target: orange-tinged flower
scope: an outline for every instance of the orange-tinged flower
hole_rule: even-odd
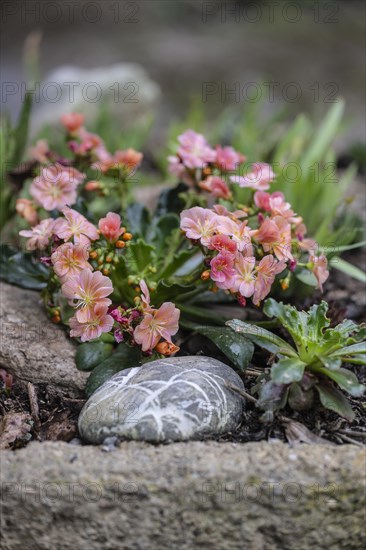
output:
[[[89,251],[89,245],[79,244],[74,245],[71,242],[60,245],[52,255],[51,259],[55,272],[60,279],[61,283],[65,283],[69,277],[75,277],[84,269],[92,269],[90,264],[88,263]]]
[[[19,198],[16,202],[16,210],[18,214],[22,217],[32,226],[36,225],[39,221],[38,214],[35,208],[34,204],[31,200],[24,198]]]
[[[43,220],[37,225],[30,230],[23,230],[18,233],[22,236],[28,238],[26,246],[27,250],[44,249],[47,247],[54,232],[54,225],[55,221],[51,218]]]
[[[92,240],[97,240],[99,237],[99,233],[94,225],[87,221],[87,219],[79,213],[71,208],[65,207],[62,211],[65,218],[58,218],[55,222],[54,233],[61,239],[65,241],[73,238],[75,243],[79,243],[88,244]]]
[[[176,334],[179,328],[179,322],[180,312],[172,302],[166,302],[158,309],[145,313],[142,322],[134,329],[134,340],[141,346],[143,351],[153,350],[162,338],[171,343],[171,336]]]
[[[328,263],[327,259],[324,255],[316,256],[311,254],[309,258],[309,267],[315,276],[317,280],[318,284],[318,288],[323,292],[323,283],[329,278]]]
[[[38,163],[46,164],[49,162],[48,155],[49,151],[49,146],[46,140],[38,140],[35,145],[34,147],[30,147],[28,150],[29,157],[33,160],[40,162]]]
[[[283,261],[277,261],[273,255],[266,255],[259,263],[256,269],[257,273],[257,277],[255,283],[255,291],[253,297],[253,303],[258,306],[262,300],[268,295],[270,291],[276,275],[282,272],[286,267],[286,262],[282,260]]]
[[[75,277],[68,279],[62,286],[62,293],[78,310],[76,313],[76,319],[81,323],[86,323],[92,317],[94,309],[96,305],[107,307],[111,304],[111,300],[107,298],[113,291],[112,281],[99,271],[93,272],[89,269],[85,269]]]
[[[143,154],[137,151],[132,148],[128,148],[127,150],[116,151],[114,155],[114,160],[117,165],[121,165],[126,166],[131,170],[135,168],[141,164],[143,158]]]
[[[235,263],[235,270],[236,272],[234,278],[234,291],[239,293],[243,296],[249,298],[254,294],[256,277],[255,270],[255,264],[256,262],[255,257],[247,257],[240,255]]]
[[[71,337],[80,337],[81,341],[84,342],[96,339],[100,337],[102,333],[107,333],[111,331],[114,321],[111,315],[107,314],[108,307],[98,303],[91,311],[88,320],[82,324],[78,319],[76,314],[68,321],[71,329],[70,334]]]
[[[60,120],[62,124],[70,133],[74,133],[77,132],[84,123],[85,117],[81,113],[77,113],[73,112],[73,113],[66,114],[62,116]]]
[[[252,236],[262,245],[265,252],[273,252],[279,260],[292,260],[293,258],[291,251],[291,226],[286,219],[281,216],[276,216],[274,219],[266,218],[261,225],[259,229],[252,232]]]

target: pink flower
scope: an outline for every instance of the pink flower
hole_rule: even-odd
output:
[[[178,151],[178,155],[182,160],[185,166],[190,169],[203,168],[208,164],[206,163],[214,162],[216,158],[216,153],[209,145],[203,135],[197,133],[192,130],[188,130],[178,137],[178,140],[180,144]]]
[[[104,143],[102,139],[96,134],[91,133],[87,131],[84,127],[80,127],[78,131],[78,137],[81,141],[80,143],[76,141],[69,142],[69,146],[71,150],[77,155],[82,156],[93,154],[97,161],[102,162],[109,159],[111,155],[106,151]],[[94,169],[99,167],[97,164],[92,166]]]
[[[269,184],[275,179],[275,175],[270,165],[263,163],[258,162],[251,166],[251,171],[244,176],[231,176],[231,182],[238,183],[240,187],[247,188],[264,191],[269,189]]]
[[[291,227],[287,220],[280,216],[276,216],[274,219],[267,218],[265,219],[259,229],[252,232],[252,234],[257,241],[262,245],[265,252],[273,252],[279,260],[292,260],[293,258],[291,251],[292,238],[291,235]]]
[[[142,346],[142,351],[148,351],[154,349],[162,338],[171,343],[171,336],[176,334],[179,328],[179,322],[180,312],[172,302],[166,302],[157,310],[152,310],[144,315],[142,322],[134,329],[134,338],[137,343]]]
[[[274,216],[280,216],[285,219],[289,222],[297,225],[302,222],[302,218],[296,215],[293,211],[291,207],[290,203],[286,202],[283,194],[279,192],[276,192],[269,196],[269,209],[273,217]]]
[[[247,217],[248,213],[243,210],[237,210],[233,212],[230,212],[227,208],[220,204],[215,204],[213,207],[214,212],[219,215],[222,216],[226,216],[234,220],[240,219],[246,217]]]
[[[46,140],[38,140],[35,146],[29,148],[28,153],[30,158],[39,162],[40,163],[47,164],[49,161],[47,154],[50,152],[48,144]]]
[[[216,282],[218,287],[227,289],[231,288],[235,274],[234,264],[235,256],[227,251],[223,250],[216,257],[212,259],[210,263],[211,269],[211,279]]]
[[[237,248],[236,244],[229,236],[220,234],[221,235],[214,235],[211,239],[208,248],[211,250],[216,250],[220,251],[225,250],[231,253],[232,253],[236,252]]]
[[[328,263],[327,259],[324,255],[316,256],[311,253],[309,260],[310,268],[312,272],[315,276],[317,280],[318,284],[318,288],[323,292],[323,283],[329,278]]]
[[[55,222],[54,233],[61,239],[67,241],[73,237],[75,243],[89,244],[89,240],[97,240],[99,236],[98,232],[94,225],[87,221],[86,218],[76,211],[67,207],[66,207],[61,211],[66,218],[58,218]]]
[[[89,269],[84,269],[75,277],[68,279],[62,286],[62,294],[71,301],[76,308],[79,308],[76,314],[77,320],[81,323],[86,323],[93,314],[94,307],[97,305],[107,307],[111,304],[111,300],[106,297],[113,292],[112,281],[107,277],[102,275],[100,271],[93,272]]]
[[[32,226],[36,225],[39,221],[38,214],[34,206],[34,204],[31,200],[24,198],[19,198],[16,202],[16,212],[28,222]]]
[[[180,228],[185,232],[187,239],[200,240],[203,246],[208,246],[211,238],[217,231],[217,227],[220,217],[210,210],[199,207],[194,207],[190,209],[182,211],[180,216],[181,220]]]
[[[280,273],[285,269],[286,265],[285,261],[278,261],[271,255],[267,255],[260,261],[256,269],[257,273],[257,278],[255,282],[255,291],[253,297],[253,303],[258,306],[262,300],[268,295],[270,291],[276,275]]]
[[[81,341],[84,342],[96,339],[100,337],[102,333],[107,333],[111,331],[113,327],[114,321],[111,315],[107,314],[107,307],[97,303],[94,308],[90,312],[89,318],[86,322],[82,323],[78,320],[77,315],[70,318],[69,323],[71,329],[70,334],[71,337],[80,337]]]
[[[137,151],[132,148],[128,148],[127,150],[116,151],[114,155],[114,159],[116,164],[126,166],[131,170],[137,167],[141,164],[143,158],[143,154]]]
[[[19,232],[20,235],[29,239],[26,245],[27,250],[44,249],[48,246],[49,243],[54,231],[54,221],[51,217],[47,219],[43,220],[37,225],[30,230],[23,230]]]
[[[51,256],[52,263],[56,274],[60,279],[61,283],[65,283],[69,277],[75,277],[84,269],[92,269],[91,265],[87,261],[89,257],[89,246],[82,244],[73,244],[69,242],[59,246]]]
[[[218,168],[223,171],[232,171],[237,169],[240,163],[245,162],[245,157],[239,153],[235,151],[232,147],[222,147],[219,145],[217,145],[216,150],[216,159],[215,163]]]
[[[227,185],[223,179],[217,176],[210,176],[205,180],[204,180],[199,183],[199,187],[206,191],[210,193],[214,196],[220,198],[227,199],[231,197],[231,192]]]
[[[237,222],[230,218],[220,218],[220,222],[218,225],[218,232],[231,236],[233,241],[237,244],[237,249],[241,252],[245,252],[245,255],[249,256],[253,256],[253,248],[251,238],[251,230],[247,226],[247,221],[241,222]]]
[[[60,210],[65,206],[75,204],[77,197],[76,187],[84,180],[85,176],[74,168],[62,166],[58,163],[54,165],[42,168],[40,175],[34,179],[30,187],[30,194],[42,207],[49,211],[55,209]]]
[[[136,168],[141,164],[143,157],[142,153],[138,152],[131,148],[126,150],[116,151],[113,156],[108,154],[103,157],[105,158],[99,158],[100,162],[95,165],[104,173],[114,169],[126,168],[131,171]]]
[[[255,257],[247,257],[240,255],[237,259],[235,263],[234,291],[238,292],[243,296],[247,298],[251,297],[254,293],[255,287],[256,276],[254,271],[256,262]]]
[[[67,129],[69,133],[73,133],[77,132],[84,123],[85,118],[83,114],[77,113],[70,113],[62,116],[60,120],[63,126]]]
[[[142,306],[143,310],[147,312],[152,311],[152,309],[150,305],[151,298],[150,297],[150,293],[146,283],[144,280],[141,280],[139,285],[141,289],[141,298]]]
[[[121,226],[121,218],[117,213],[109,212],[105,218],[100,218],[98,226],[101,233],[109,242],[113,242],[117,241],[122,234],[123,234],[124,230]]]
[[[279,192],[275,192],[271,194],[264,191],[256,191],[254,195],[254,202],[257,207],[266,211],[271,211],[270,200],[271,199],[278,197],[278,198],[282,198],[284,202],[284,197],[283,193]]]

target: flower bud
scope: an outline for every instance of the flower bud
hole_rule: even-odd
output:
[[[133,236],[131,233],[124,233],[122,237],[123,240],[128,241],[132,240]]]
[[[85,190],[90,192],[95,191],[97,191],[101,189],[101,183],[98,181],[94,181],[94,180],[86,183],[85,188]]]
[[[168,341],[163,341],[156,345],[155,349],[158,353],[163,355],[168,356],[172,355],[176,353],[180,350],[180,348],[172,343],[166,342]]]
[[[121,249],[125,247],[126,246],[124,241],[120,240],[118,240],[115,244],[116,248]]]
[[[201,280],[205,281],[209,279],[210,277],[210,270],[205,270],[201,275]]]

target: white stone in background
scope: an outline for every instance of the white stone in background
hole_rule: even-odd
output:
[[[244,400],[241,396],[226,387],[226,382],[239,388],[244,388],[241,378],[228,366],[215,359],[198,356],[161,359],[142,366],[124,370],[113,377],[104,384],[93,394],[84,407],[79,418],[79,430],[83,440],[100,445],[107,437],[116,436],[121,439],[143,440],[153,442],[181,441],[215,436],[235,429],[242,416]]]
[[[142,116],[155,106],[161,95],[161,91],[157,83],[150,79],[147,73],[141,65],[133,63],[122,63],[109,66],[90,69],[86,69],[72,65],[62,66],[49,73],[39,85],[32,120],[32,133],[34,134],[45,125],[57,122],[61,115],[74,111],[80,111],[85,114],[89,122],[97,117],[99,108],[107,102],[112,114],[123,123],[135,121],[136,117]]]

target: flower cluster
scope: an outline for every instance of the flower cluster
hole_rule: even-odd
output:
[[[142,351],[150,353],[154,349],[165,356],[175,352],[180,349],[173,345],[170,337],[177,333],[180,311],[170,302],[163,303],[157,310],[150,305],[150,294],[145,281],[141,280],[140,285],[142,296],[137,298],[137,306],[130,308],[113,304],[110,297],[114,289],[110,276],[119,260],[119,254],[132,237],[121,224],[121,219],[118,214],[109,212],[106,217],[99,220],[98,229],[83,216],[69,207],[65,207],[62,211],[63,216],[56,219],[48,218],[29,230],[20,231],[21,236],[28,237],[27,246],[28,250],[49,250],[50,256],[41,258],[43,262],[51,266],[62,295],[75,310],[75,314],[67,321],[71,329],[70,336],[80,338],[82,342],[99,338],[101,334],[113,331],[116,342],[128,341],[141,346]],[[57,310],[56,321],[61,321],[60,314]]]
[[[136,169],[142,161],[142,154],[130,148],[110,154],[101,138],[85,130],[83,114],[71,113],[62,117],[61,122],[66,131],[66,139],[69,149],[74,155],[72,159],[62,158],[52,151],[44,140],[39,141],[29,152],[32,159],[36,164],[36,172],[29,189],[31,198],[19,198],[16,206],[18,214],[26,220],[31,227],[20,232],[21,236],[27,238],[26,247],[28,251],[43,250],[42,262],[50,268],[50,279],[45,293],[46,305],[54,322],[66,322],[70,328],[70,335],[84,342],[97,339],[104,333],[112,332],[117,343],[122,341],[141,346],[142,351],[149,354],[155,349],[161,354],[170,355],[178,350],[170,338],[178,331],[179,310],[170,302],[166,302],[156,309],[151,306],[148,288],[144,280],[134,290],[137,303],[130,307],[112,303],[114,273],[133,236],[122,226],[120,214],[109,212],[95,225],[73,207],[84,190],[88,192],[102,189],[102,182],[93,180],[87,181],[86,171],[99,170],[102,175],[114,177],[119,186],[131,171]],[[63,315],[56,295],[61,295],[62,299],[75,310],[71,317]]]
[[[264,163],[254,163],[245,175],[227,175],[228,183],[214,172],[219,169],[229,172],[239,167],[244,157],[230,148],[222,148],[218,145],[215,151],[210,148],[203,136],[190,130],[178,138],[180,145],[176,156],[170,159],[172,169],[187,181],[187,176],[194,179],[199,188],[222,200],[211,208],[193,207],[181,212],[181,228],[186,237],[201,247],[207,268],[202,274],[203,280],[212,279],[215,288],[223,289],[237,295],[239,301],[243,306],[250,297],[256,306],[269,294],[278,274],[284,274],[281,283],[283,289],[288,288],[292,272],[301,268],[306,268],[314,274],[320,289],[329,275],[326,258],[323,254],[317,255],[317,245],[313,240],[306,238],[306,228],[301,217],[294,212],[282,193],[278,192],[269,193],[270,184],[274,181],[275,175],[271,167]],[[235,186],[252,190],[252,197],[247,205],[239,205],[235,199]],[[309,255],[306,263],[299,261],[304,253]]]
[[[37,225],[40,217],[39,210],[43,208],[46,212],[60,211],[66,206],[70,207],[76,204],[78,196],[86,192],[96,191],[101,195],[108,194],[113,186],[112,182],[106,183],[103,178],[113,178],[118,188],[122,182],[138,168],[142,161],[143,154],[131,148],[124,150],[117,151],[113,154],[109,153],[101,137],[86,130],[84,126],[84,115],[77,113],[71,113],[61,117],[61,122],[66,132],[66,143],[74,158],[67,159],[50,150],[48,143],[44,140],[39,140],[34,147],[29,148],[30,159],[36,163],[36,172],[29,189],[31,199],[22,198],[18,199],[16,207],[18,214],[25,218],[30,225]],[[87,173],[95,171],[95,178],[88,181]]]
[[[192,187],[184,195],[187,207],[181,213],[180,229],[175,227],[166,235],[168,223],[156,224],[155,231],[164,231],[156,241],[167,243],[167,250],[162,249],[163,257],[140,237],[133,243],[133,236],[122,224],[121,216],[115,212],[108,212],[105,217],[82,215],[80,206],[88,206],[89,193],[95,191],[102,195],[110,184],[108,193],[114,201],[118,195],[128,174],[140,165],[143,154],[131,149],[110,154],[101,138],[85,129],[83,115],[73,113],[62,117],[61,121],[66,131],[66,141],[73,157],[66,160],[50,149],[45,141],[39,141],[30,151],[35,167],[35,174],[29,188],[30,198],[23,197],[17,201],[17,211],[29,224],[31,228],[20,231],[20,235],[27,238],[27,250],[43,250],[41,261],[51,269],[48,285],[44,293],[46,305],[54,321],[68,323],[72,336],[85,341],[97,339],[104,333],[112,333],[116,342],[139,346],[145,354],[157,353],[168,355],[177,351],[171,337],[177,333],[180,311],[164,292],[159,298],[159,288],[178,288],[183,277],[173,278],[180,264],[179,252],[190,255],[187,239],[195,246],[199,246],[204,256],[204,268],[189,274],[189,285],[193,281],[199,289],[204,280],[212,290],[221,289],[236,296],[242,306],[249,297],[256,306],[269,294],[278,276],[282,289],[288,288],[292,275],[307,270],[313,273],[320,289],[328,276],[327,261],[324,255],[318,254],[316,242],[306,237],[306,228],[301,217],[295,213],[282,193],[269,191],[275,175],[270,165],[258,162],[250,165],[243,175],[245,157],[230,146],[211,147],[203,135],[189,129],[179,137],[176,155],[169,158],[171,171]],[[160,271],[172,274],[168,285],[160,285],[159,275]],[[72,315],[66,315],[59,302],[59,296],[72,311]],[[154,290],[156,307],[151,305],[149,289]],[[100,178],[90,178],[94,170],[99,170]],[[173,262],[179,259],[176,270]],[[172,294],[172,300],[180,298]]]
[[[219,145],[214,149],[210,146],[203,135],[197,133],[192,130],[188,130],[178,137],[179,146],[175,155],[168,158],[170,172],[186,184],[195,186],[210,193],[215,197],[225,199],[230,198],[231,194],[228,186],[222,176],[227,173],[236,170],[245,161],[245,157],[229,146],[223,147]]]

